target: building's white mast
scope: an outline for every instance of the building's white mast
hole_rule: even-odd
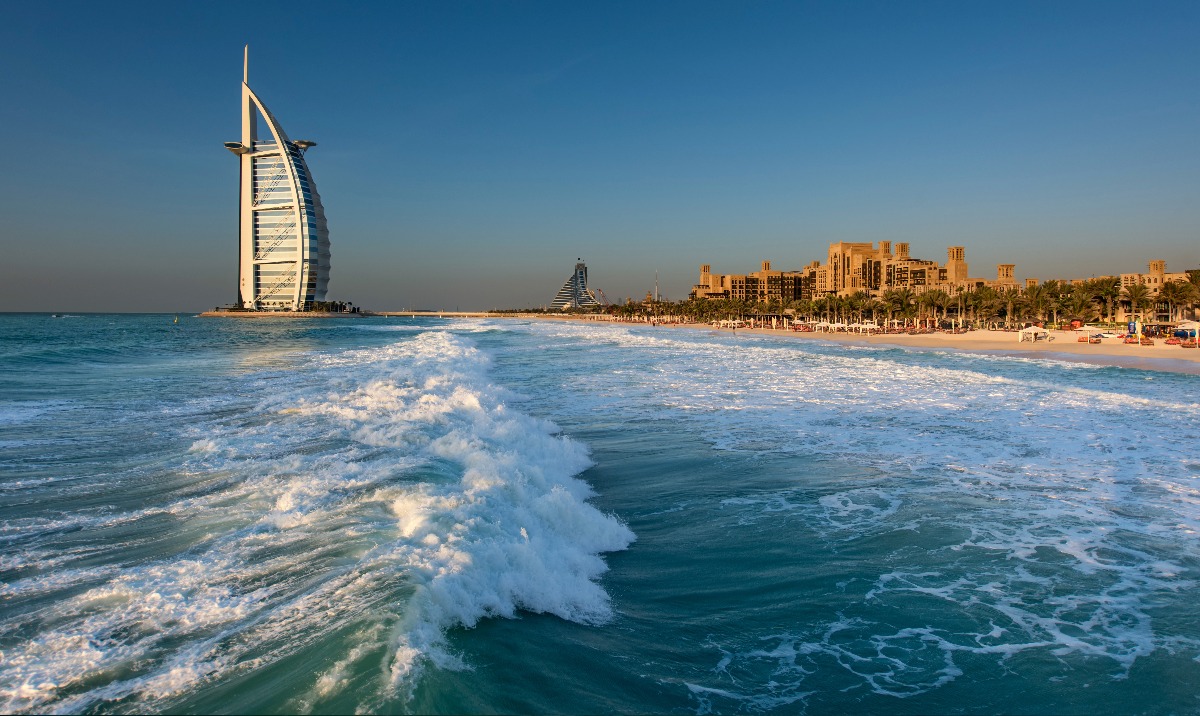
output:
[[[250,308],[255,308],[258,297],[255,283],[253,198],[254,192],[253,159],[251,155],[257,136],[257,115],[248,83],[248,43],[244,48],[243,84],[241,90],[241,142],[243,149],[240,158],[240,235],[241,239],[240,252],[240,299]]]

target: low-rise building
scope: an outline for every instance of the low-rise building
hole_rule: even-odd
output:
[[[728,298],[758,301],[777,301],[796,300],[802,298],[804,277],[803,272],[772,270],[770,261],[762,261],[760,271],[742,275],[712,274],[710,265],[705,264],[700,267],[699,282],[693,286],[691,296],[698,298]]]
[[[877,297],[889,289],[909,289],[917,293],[938,288],[952,293],[985,285],[1001,288],[1018,287],[1014,277],[1015,264],[999,264],[995,281],[969,277],[964,246],[949,247],[945,264],[911,256],[909,243],[897,242],[893,253],[893,242],[882,241],[877,244],[866,242],[837,242],[829,245],[826,264],[815,261],[799,270],[771,271],[770,262],[764,261],[760,271],[743,275],[713,274],[709,264],[701,265],[700,282],[693,287],[692,296],[699,298],[732,298],[754,300],[807,300],[829,295],[850,295],[861,291]]]
[[[1153,260],[1148,263],[1148,273],[1120,273],[1121,284],[1123,288],[1138,284],[1147,286],[1151,294],[1158,294],[1165,283],[1180,282],[1188,282],[1189,278],[1187,272],[1166,273],[1166,262],[1162,260]]]

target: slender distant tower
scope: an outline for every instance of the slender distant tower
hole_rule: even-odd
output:
[[[320,198],[304,158],[305,152],[316,142],[289,139],[276,119],[248,85],[248,45],[245,51],[241,103],[242,130],[240,142],[226,142],[225,147],[240,157],[239,232],[240,237],[238,303],[245,308],[259,310],[308,310],[313,302],[326,300],[330,269],[330,245],[326,220]],[[260,117],[269,131],[269,136],[260,139],[258,130]]]

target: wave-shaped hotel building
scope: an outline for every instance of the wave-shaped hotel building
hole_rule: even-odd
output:
[[[240,160],[238,306],[253,310],[309,310],[314,302],[326,300],[331,259],[328,229],[321,200],[305,159],[305,153],[316,142],[289,139],[278,121],[248,85],[248,47],[245,54],[241,101],[241,141],[224,143]],[[266,131],[260,134],[260,120]]]
[[[556,295],[551,305],[552,310],[562,310],[582,308],[593,308],[601,306],[587,286],[587,268],[583,260],[578,260],[574,271]]]

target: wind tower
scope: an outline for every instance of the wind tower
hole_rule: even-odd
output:
[[[965,247],[959,246],[953,246],[947,248],[947,261],[946,265],[947,281],[955,285],[959,284],[968,280],[968,265],[965,260]]]
[[[256,310],[307,310],[313,302],[326,300],[330,269],[330,242],[323,206],[305,159],[305,154],[316,142],[289,139],[277,120],[248,85],[248,44],[245,49],[241,101],[241,142],[225,142],[225,147],[238,156],[240,164],[238,306]],[[261,138],[259,131],[260,119],[267,130]]]

